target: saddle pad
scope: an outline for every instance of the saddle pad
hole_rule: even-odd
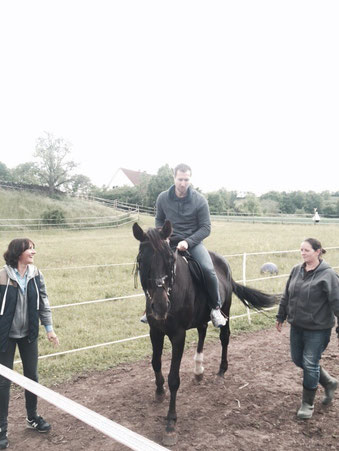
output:
[[[201,287],[201,288],[206,289],[204,273],[203,272],[201,266],[198,261],[195,260],[188,251],[184,251],[186,252],[180,252],[180,253],[186,260],[188,264],[190,272],[194,282]]]

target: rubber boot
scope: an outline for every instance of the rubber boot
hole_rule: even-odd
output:
[[[310,390],[303,387],[302,402],[301,406],[299,409],[297,413],[297,417],[300,419],[309,419],[312,417],[314,409],[314,400],[316,392],[316,388],[315,390]]]
[[[320,368],[320,377],[319,381],[322,386],[324,387],[325,391],[325,395],[323,399],[322,400],[322,404],[327,405],[331,403],[333,399],[335,390],[337,389],[338,385],[338,380],[332,377],[328,374],[326,370],[321,367]]]

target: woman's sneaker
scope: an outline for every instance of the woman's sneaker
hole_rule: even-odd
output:
[[[8,448],[9,444],[7,437],[7,429],[1,429],[0,427],[0,449],[4,449]]]
[[[51,425],[42,418],[41,416],[36,415],[30,418],[26,418],[27,426],[30,428],[35,429],[39,432],[43,433],[47,432],[51,429]]]

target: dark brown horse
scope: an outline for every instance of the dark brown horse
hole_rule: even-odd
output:
[[[172,346],[172,356],[170,370],[168,377],[168,384],[170,391],[170,403],[167,418],[166,434],[164,438],[164,444],[170,446],[176,443],[175,427],[177,418],[176,409],[176,397],[180,382],[179,371],[185,343],[186,330],[197,327],[199,338],[195,358],[195,374],[197,378],[201,378],[203,374],[203,347],[209,320],[209,310],[204,290],[193,281],[186,259],[169,247],[168,240],[172,232],[172,226],[168,220],[161,229],[151,228],[145,233],[136,222],[133,226],[133,235],[140,242],[139,253],[137,259],[141,283],[146,296],[146,312],[150,330],[150,336],[153,348],[152,363],[156,381],[156,396],[157,400],[163,400],[165,395],[164,386],[164,379],[161,369],[162,364],[161,359],[165,335],[169,336]],[[225,259],[211,251],[211,256],[219,281],[219,288],[222,301],[222,311],[228,318],[231,304],[232,292],[234,292],[246,306],[258,308],[273,306],[275,298],[257,290],[240,285],[232,279],[230,269]],[[227,355],[227,350],[230,334],[229,321],[226,325],[220,328],[220,339],[222,347],[221,360],[218,374],[222,377],[228,368]]]

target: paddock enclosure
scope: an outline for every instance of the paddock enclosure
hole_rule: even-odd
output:
[[[150,363],[151,346],[148,336],[148,327],[138,322],[145,305],[140,285],[135,289],[132,273],[138,245],[132,234],[131,225],[124,225],[118,229],[78,231],[8,232],[0,234],[0,242],[3,252],[11,238],[28,235],[35,242],[38,253],[34,261],[44,274],[53,311],[54,326],[61,341],[60,347],[54,350],[47,342],[41,329],[39,347],[42,358],[39,363],[40,381],[62,394],[159,443],[164,424],[167,402],[163,406],[163,414],[155,416],[153,372]],[[205,378],[198,386],[193,383],[193,344],[197,339],[196,331],[189,332],[181,372],[182,383],[178,395],[178,444],[171,449],[257,449],[289,449],[302,443],[306,449],[334,449],[338,441],[338,399],[325,413],[317,399],[318,410],[312,420],[306,424],[295,421],[295,413],[300,396],[300,373],[290,362],[287,327],[281,336],[273,328],[275,310],[263,315],[253,315],[250,325],[246,316],[231,321],[231,336],[229,350],[229,368],[222,382],[216,378],[220,349],[217,331],[210,326],[207,338],[205,356]],[[228,257],[234,279],[241,282],[244,276],[244,254],[246,263],[245,274],[249,286],[280,294],[286,282],[286,276],[299,260],[298,246],[303,239],[313,236],[321,240],[325,248],[331,248],[324,258],[334,267],[339,267],[338,226],[330,225],[233,224],[217,222],[213,223],[211,236],[204,242],[208,248]],[[40,413],[54,424],[51,434],[41,437],[25,429],[22,389],[13,389],[9,421],[9,437],[13,449],[22,449],[37,445],[41,449],[127,449],[42,401]],[[338,347],[337,338],[333,337],[325,356],[326,368],[334,373],[338,367]],[[279,270],[279,277],[260,277],[260,267],[267,261],[275,262]],[[234,297],[231,316],[247,314],[242,305]],[[153,225],[153,218],[141,217],[139,222],[144,228]],[[164,350],[164,375],[170,358]],[[47,357],[53,354],[77,350],[81,351]],[[17,363],[14,369],[21,372],[21,364]]]
[[[317,393],[313,418],[307,421],[297,420],[296,414],[301,394],[301,372],[290,362],[288,337],[289,329],[286,325],[280,335],[274,328],[231,336],[229,351],[229,368],[223,380],[216,376],[219,362],[220,347],[218,343],[208,342],[205,351],[205,373],[203,381],[198,384],[193,379],[193,347],[185,351],[181,367],[181,385],[177,402],[179,417],[177,425],[178,443],[169,449],[174,451],[215,450],[245,451],[306,449],[311,450],[337,450],[339,435],[338,427],[339,415],[339,397],[326,409],[321,405],[322,389]],[[167,410],[167,400],[159,406],[154,402],[154,378],[149,358],[132,364],[122,364],[115,368],[100,372],[96,371],[76,377],[66,384],[54,385],[53,389],[69,398],[77,401],[128,428],[156,442],[161,443]],[[30,449],[65,451],[83,450],[122,451],[128,449],[43,401],[39,401],[40,413],[52,423],[52,430],[48,435],[38,434],[34,431],[25,429],[24,398],[22,391],[13,390],[10,411],[9,437],[12,449],[23,451]],[[338,341],[333,334],[331,342],[323,358],[323,365],[333,374],[338,374]],[[169,367],[169,355],[163,359],[165,373]]]

